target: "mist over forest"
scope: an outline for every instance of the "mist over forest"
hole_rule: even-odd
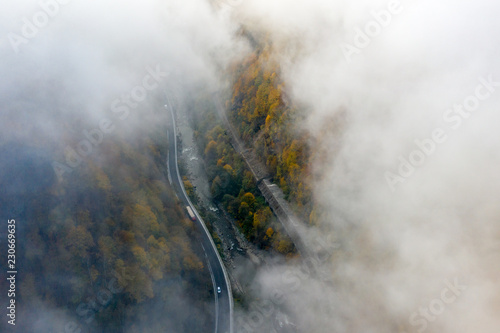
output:
[[[0,17],[0,289],[1,332],[210,332],[218,327],[218,293],[198,222],[202,216],[230,286],[232,332],[408,332],[497,332],[499,307],[500,211],[495,201],[500,196],[500,178],[495,168],[500,158],[499,114],[495,111],[500,105],[500,73],[497,66],[500,5],[488,0],[475,1],[289,0],[146,0],[138,2],[57,0],[3,2]],[[168,161],[174,153],[170,126],[174,116],[181,183],[199,216],[190,216],[181,192],[174,186]],[[281,195],[287,212],[297,218],[296,232],[291,232],[261,185],[266,182]],[[15,219],[16,269],[16,297],[9,296],[9,236]],[[9,322],[9,301],[16,298],[15,326]]]

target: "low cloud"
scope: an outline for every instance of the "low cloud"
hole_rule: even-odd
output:
[[[94,127],[109,111],[109,103],[132,90],[143,79],[146,67],[158,65],[172,75],[167,79],[177,86],[218,85],[224,80],[218,74],[220,69],[247,51],[246,42],[235,36],[242,23],[251,30],[266,33],[274,44],[275,57],[282,66],[282,74],[293,102],[309,111],[303,128],[312,134],[317,153],[311,164],[316,175],[314,194],[323,209],[322,233],[340,245],[321,261],[320,272],[305,273],[300,262],[277,265],[257,273],[254,294],[277,304],[272,293],[285,287],[285,297],[262,325],[274,326],[281,313],[288,313],[296,328],[311,332],[496,332],[500,324],[497,316],[500,300],[498,281],[499,215],[496,199],[500,194],[500,181],[496,166],[500,158],[500,140],[497,134],[500,94],[492,94],[455,130],[448,131],[448,137],[405,182],[392,192],[384,173],[397,170],[400,156],[409,155],[415,148],[415,141],[431,137],[434,129],[448,126],[442,115],[474,93],[480,77],[500,80],[497,60],[500,23],[496,16],[499,4],[489,1],[400,1],[403,11],[393,16],[390,23],[347,61],[341,45],[354,42],[358,31],[374,20],[373,13],[388,9],[391,1],[280,1],[248,0],[219,11],[203,0],[171,1],[148,0],[140,3],[126,3],[109,0],[89,4],[75,0],[62,5],[30,39],[22,35],[23,24],[33,21],[41,7],[37,1],[12,2],[0,15],[0,48],[2,80],[0,87],[2,143],[17,141],[34,142],[43,148],[63,152],[66,145],[84,139],[82,129]],[[426,318],[426,326],[412,322],[412,314],[439,301],[447,283],[456,279],[468,287],[433,320]],[[14,47],[8,37],[12,32],[29,40]],[[122,130],[136,134],[134,121]],[[250,323],[251,310],[238,313]],[[342,119],[341,130],[329,125]],[[259,325],[252,329],[264,332]]]
[[[487,1],[459,2],[401,1],[402,11],[347,62],[341,46],[354,41],[357,31],[373,19],[372,13],[387,9],[390,1],[349,1],[276,2],[246,1],[241,16],[244,22],[259,23],[262,30],[269,29],[291,98],[308,112],[305,128],[314,138],[315,196],[323,208],[323,229],[342,245],[322,268],[330,273],[330,282],[313,277],[302,281],[286,303],[303,329],[312,332],[496,332],[500,324],[496,315],[500,299],[499,286],[496,282],[500,228],[498,224],[500,212],[495,206],[495,199],[500,193],[500,184],[496,169],[500,140],[497,135],[499,95],[494,93],[480,102],[458,128],[452,128],[443,115],[474,94],[480,78],[500,81],[496,57],[498,47],[494,36],[500,31],[500,24],[494,15],[499,5]],[[447,138],[393,193],[384,176],[387,171],[397,172],[399,155],[407,158],[415,148],[415,140],[429,139],[436,128],[446,129]],[[456,278],[467,287],[458,298],[425,325],[415,322],[414,312],[433,305],[448,282]],[[276,287],[287,268],[275,274],[262,273],[263,284]]]

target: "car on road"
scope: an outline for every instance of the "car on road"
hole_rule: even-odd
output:
[[[217,287],[217,293],[220,294],[221,292],[221,288],[219,287]]]

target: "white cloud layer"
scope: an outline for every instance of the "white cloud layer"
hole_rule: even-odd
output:
[[[500,30],[500,21],[496,18],[500,5],[490,1],[401,1],[399,13],[391,16],[389,25],[372,28],[378,13],[393,6],[389,1],[272,1],[257,0],[245,2],[241,15],[242,19],[270,29],[284,67],[284,76],[294,100],[306,106],[309,112],[307,127],[327,155],[313,165],[320,176],[315,185],[315,194],[330,212],[328,223],[343,246],[340,255],[329,265],[334,283],[330,286],[306,278],[289,304],[309,332],[495,332],[500,325],[497,315],[500,303],[499,284],[500,210],[495,203],[500,194],[500,178],[497,171],[500,147],[498,132],[500,97],[500,75],[497,58],[500,50],[496,38]],[[442,294],[449,296],[447,281],[453,285],[455,278],[468,288],[449,304],[441,300]],[[326,124],[342,114],[344,118],[343,133],[334,133]],[[332,306],[319,312],[314,305],[323,303],[328,297]],[[358,51],[346,57],[342,47],[349,44]],[[436,129],[442,142],[430,142]],[[367,36],[357,36],[359,29]]]

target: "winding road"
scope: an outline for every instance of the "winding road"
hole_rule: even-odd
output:
[[[177,193],[179,198],[185,207],[190,206],[196,216],[196,226],[199,230],[201,245],[205,253],[206,259],[205,261],[210,272],[213,285],[213,289],[215,308],[215,322],[214,333],[233,333],[233,301],[231,287],[228,276],[220,256],[205,224],[194,206],[187,195],[178,168],[176,123],[175,125],[174,105],[170,101],[167,94],[165,108],[171,113],[171,121],[168,121],[167,132],[168,130],[169,152],[167,162],[169,175],[168,178]],[[219,287],[221,292],[216,292]]]

